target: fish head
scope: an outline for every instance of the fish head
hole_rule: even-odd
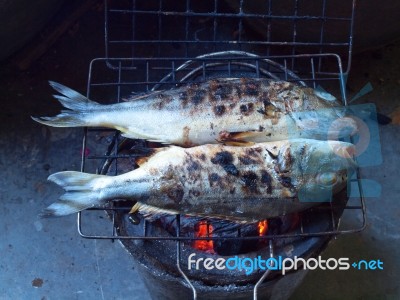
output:
[[[292,113],[291,116],[297,122],[293,123],[288,122],[288,136],[294,138],[301,134],[302,137],[307,138],[312,138],[322,140],[338,140],[352,136],[359,132],[359,127],[356,120],[338,112],[336,108],[330,109],[321,109],[313,111]]]
[[[302,92],[302,108],[291,112],[290,115],[291,119],[295,121],[293,126],[288,126],[289,137],[293,131],[293,137],[298,135],[300,130],[303,137],[310,138],[336,140],[354,135],[359,131],[357,121],[348,115],[348,109],[344,106],[333,96],[327,93],[309,88],[305,88]],[[321,98],[322,94],[326,98]]]
[[[323,108],[338,107],[342,106],[342,105],[336,97],[327,92],[320,89],[314,89],[306,87],[302,89],[303,93],[302,94],[303,102],[307,109],[314,109]]]
[[[337,141],[321,141],[307,140],[306,144],[305,142],[300,143],[296,142],[292,144],[292,155],[295,159],[293,163],[292,170],[293,185],[297,188],[299,201],[308,202],[324,202],[331,201],[334,195],[347,186],[348,179],[355,170],[356,165],[352,157],[355,152],[355,147],[353,144]]]

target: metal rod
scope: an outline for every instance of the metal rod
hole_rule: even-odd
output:
[[[290,20],[320,20],[324,18],[321,16],[303,15],[299,16],[287,15],[267,15],[263,14],[237,13],[216,13],[211,16],[219,17],[232,18],[247,18],[251,19],[254,18],[267,19]],[[209,17],[211,13],[203,12],[194,12],[190,9],[185,12],[171,11],[161,11],[156,10],[152,11],[140,10],[130,10],[110,9],[109,12],[112,13],[122,13],[127,14],[132,13],[132,14],[155,15],[175,16],[192,17]],[[347,22],[353,19],[350,17],[325,17],[326,20],[335,21],[343,21]],[[187,0],[188,4],[191,1]]]
[[[274,265],[273,261],[271,259],[271,268],[268,268],[268,265],[267,268],[267,269],[261,277],[257,282],[254,287],[253,292],[253,299],[256,300],[258,299],[258,289],[272,271],[273,270],[271,270]],[[269,240],[269,244],[270,258],[272,258],[274,257],[274,253],[273,240]]]
[[[313,82],[313,88],[316,89],[315,74],[314,60],[315,59],[311,58],[311,70]]]
[[[181,251],[181,241],[179,240],[177,240],[176,245],[177,246],[176,251],[177,251],[176,264],[179,272],[182,276],[191,289],[192,291],[193,299],[196,300],[197,298],[197,292],[195,288],[187,276],[182,270],[180,265]],[[177,228],[177,236],[179,239],[180,235],[180,215],[178,215],[176,216]]]
[[[320,44],[321,44],[319,53],[323,53],[323,45],[324,35],[325,19],[322,19],[321,22],[320,39]],[[322,15],[324,18],[326,14],[326,0],[323,0]],[[321,72],[322,64],[322,60],[323,59],[319,58],[318,63],[318,71]]]

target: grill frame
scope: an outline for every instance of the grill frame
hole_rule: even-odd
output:
[[[274,8],[278,0],[264,0],[264,10],[260,13],[248,9],[249,0],[233,0],[233,12],[219,12],[222,0],[208,0],[201,3],[212,3],[213,11],[202,11],[202,8],[194,8],[195,0],[184,0],[178,3],[184,8],[180,11],[167,10],[168,3],[177,2],[170,0],[155,0],[147,1],[150,9],[140,8],[140,0],[119,1],[127,4],[131,7],[114,8],[111,0],[105,0],[105,58],[95,58],[90,64],[87,88],[87,98],[104,103],[113,103],[121,101],[133,91],[138,94],[173,87],[187,81],[200,72],[200,80],[206,80],[211,69],[211,77],[222,70],[230,77],[232,64],[236,73],[236,67],[253,70],[252,76],[278,78],[315,88],[322,83],[324,87],[333,83],[343,104],[347,105],[345,82],[350,70],[353,38],[353,28],[356,0],[347,1],[348,8],[346,16],[330,16],[328,12],[333,0],[319,0],[318,4],[322,8],[319,15],[302,13],[302,2],[298,0],[284,0],[290,3],[291,13],[277,12]],[[180,266],[183,241],[204,240],[234,240],[238,237],[180,237],[180,215],[176,215],[178,225],[176,237],[146,236],[146,229],[143,236],[120,236],[116,215],[120,211],[111,200],[109,207],[98,207],[78,213],[77,222],[78,233],[82,238],[119,240],[123,243],[132,240],[176,240],[176,266],[186,285],[191,291],[195,300],[197,296],[197,290]],[[118,160],[131,158],[118,154],[119,135],[117,131],[98,128],[84,128],[82,150],[81,171],[99,173],[104,165],[104,159],[116,160],[113,167],[117,176],[118,170]],[[335,217],[332,203],[330,204],[331,230],[265,236],[261,237],[240,237],[245,240],[268,240],[269,256],[274,257],[274,241],[278,239],[303,238],[317,237],[327,240],[339,234],[360,232],[366,227],[366,211],[360,173],[357,168],[355,178],[350,180],[356,182],[360,197],[351,203],[345,203],[344,211],[355,212],[356,216],[361,216],[359,226],[341,229],[339,223],[340,217]],[[97,213],[105,209],[111,219],[109,233],[87,233],[84,224],[84,214]],[[110,144],[104,147],[108,153],[87,155],[93,134],[103,134],[108,131],[113,137]],[[169,38],[163,35],[165,20],[183,20],[183,38]],[[157,19],[157,26],[144,28],[158,37],[141,37],[136,31],[139,27],[136,22],[145,17]],[[336,22],[346,23],[345,38],[334,42],[328,37],[327,28]],[[316,29],[318,38],[314,42],[306,41],[302,35],[303,21],[321,25]],[[192,21],[200,22],[204,18],[211,18],[204,23],[212,22],[211,37],[205,40],[202,36],[202,27],[197,28]],[[264,38],[250,39],[255,34],[248,21],[264,23],[266,29]],[[127,26],[130,36],[126,38],[114,38],[114,33],[118,31],[118,18],[127,21]],[[234,35],[230,37],[229,32],[222,41],[220,37],[224,28],[221,24],[220,20],[229,20],[229,24],[235,23]],[[287,40],[276,39],[276,28],[285,24],[290,28]],[[256,283],[253,290],[253,298],[257,300],[259,287],[267,279],[271,272],[267,270]],[[145,52],[146,46],[153,49],[151,53]],[[105,98],[104,88],[110,90]],[[104,74],[104,70],[111,73],[110,77]],[[164,51],[168,48],[177,51]],[[103,79],[98,78],[99,73]]]
[[[310,85],[316,89],[319,82],[326,83],[335,83],[340,90],[342,103],[347,106],[344,77],[340,56],[335,54],[304,54],[292,56],[278,56],[260,57],[250,53],[230,51],[223,53],[205,55],[186,61],[181,58],[98,58],[93,60],[90,65],[88,83],[88,98],[93,99],[91,92],[96,88],[112,88],[117,96],[117,102],[123,101],[122,87],[134,90],[138,87],[144,87],[146,92],[153,92],[160,88],[166,87],[170,88],[185,82],[192,81],[184,75],[197,69],[190,64],[200,65],[200,80],[204,81],[210,77],[208,72],[213,74],[215,66],[218,62],[218,72],[220,72],[221,65],[225,65],[226,71],[234,73],[232,63],[240,63],[234,66],[241,72],[244,68],[248,68],[254,77],[259,77],[262,73],[276,77],[275,79],[282,79],[295,82],[304,86]],[[114,169],[112,175],[119,175],[118,160],[134,158],[135,154],[128,155],[119,153],[117,146],[121,140],[118,131],[110,129],[94,128],[86,128],[84,133],[81,172],[88,172],[86,165],[87,160],[97,160],[96,169],[91,169],[91,173],[102,173],[98,167],[104,159],[115,160]],[[321,209],[321,213],[327,210],[331,213],[331,223],[329,230],[306,232],[301,225],[301,233],[270,235],[263,237],[241,237],[245,239],[276,239],[321,236],[360,232],[366,227],[365,204],[359,171],[357,169],[356,176],[349,182],[356,182],[361,197],[357,200],[353,198],[352,204],[345,204],[343,211],[356,211],[361,223],[349,228],[339,229],[337,218],[334,213],[338,208],[333,206],[331,201],[330,207],[318,207],[313,209]],[[235,237],[214,237],[210,238],[202,237],[195,238],[189,237],[172,237],[142,236],[122,236],[114,229],[119,227],[115,222],[115,213],[121,210],[130,210],[122,207],[115,208],[111,201],[111,207],[99,207],[88,210],[106,210],[111,212],[113,223],[112,235],[106,234],[87,234],[82,225],[82,212],[78,216],[78,232],[83,238],[104,239],[141,239],[145,240],[160,239],[181,241],[186,240],[202,240],[235,239]],[[91,134],[107,132],[113,133],[113,141],[105,154],[84,156],[88,152],[87,141]],[[325,59],[329,58],[334,60],[338,73],[320,74],[316,72],[313,62],[321,58]],[[100,64],[116,75],[117,81],[96,82],[91,74],[98,72],[95,65]],[[302,73],[307,75],[300,78],[297,74],[286,67],[293,59],[300,60],[307,60],[309,64],[308,70],[302,69]],[[132,73],[145,72],[146,81],[123,81],[123,72]],[[165,75],[160,75],[161,80],[157,81],[148,80],[153,76],[152,71],[159,73],[163,71]],[[167,68],[151,67],[153,65],[158,66],[160,61],[171,65],[171,70]],[[118,69],[113,66],[117,61]],[[282,65],[276,62],[282,60]],[[129,61],[129,67],[124,66]],[[356,214],[352,219],[358,219]],[[266,68],[273,68],[272,72]],[[135,65],[146,66],[141,68]],[[251,67],[248,62],[252,62]]]

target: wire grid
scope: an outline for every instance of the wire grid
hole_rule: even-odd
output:
[[[331,54],[303,55],[298,55],[294,58],[304,67],[300,72],[293,72],[286,67],[293,58],[292,56],[282,57],[260,57],[249,53],[230,51],[206,55],[186,61],[182,58],[144,59],[117,59],[101,58],[93,60],[90,67],[88,86],[88,97],[93,100],[102,99],[102,103],[118,102],[125,98],[132,96],[131,91],[144,91],[148,92],[172,88],[184,82],[197,81],[203,81],[223,74],[228,77],[233,77],[244,74],[249,77],[262,77],[292,81],[301,85],[316,87],[320,85],[340,91],[338,97],[346,105],[343,76],[323,75],[315,73],[315,61],[322,59],[331,64],[336,63],[337,72],[341,74],[341,61],[339,56]],[[85,130],[83,145],[82,172],[104,172],[105,160],[108,167],[112,164],[112,175],[120,175],[119,160],[133,159],[138,155],[119,153],[118,144],[121,139],[117,131],[109,129],[93,128]],[[360,220],[360,223],[348,228],[339,228],[333,205],[321,207],[321,211],[329,211],[331,218],[331,225],[325,230],[310,231],[301,226],[301,232],[290,234],[271,235],[264,237],[247,237],[243,239],[268,239],[332,235],[361,231],[365,226],[365,207],[362,189],[358,172],[357,177],[350,180],[356,182],[359,190],[360,198],[353,198],[343,209],[354,214],[353,220]],[[218,237],[208,238],[147,236],[145,232],[140,236],[122,235],[114,229],[120,225],[115,223],[115,214],[124,211],[129,211],[130,207],[118,207],[113,205],[104,209],[111,211],[113,221],[111,234],[88,234],[82,226],[80,214],[78,228],[81,236],[88,238],[107,239],[159,239],[172,240],[219,239]],[[96,145],[88,148],[88,143],[100,135],[106,135],[109,139],[102,149]],[[139,66],[127,69],[122,66],[127,62]],[[110,61],[119,68],[109,67]],[[220,239],[235,239],[235,237],[221,237]],[[104,101],[106,94],[111,101]],[[92,210],[104,210],[103,206]],[[89,156],[84,154],[90,152]],[[94,148],[96,152],[92,152]]]
[[[145,1],[133,0],[121,1],[105,1],[105,52],[107,58],[124,57],[132,58],[157,57],[179,57],[190,58],[207,53],[230,50],[249,51],[262,56],[281,55],[336,53],[340,55],[344,65],[343,71],[346,75],[350,69],[353,37],[353,24],[356,0],[339,1],[333,0],[317,0],[313,1],[293,0],[206,0],[199,1],[189,0],[149,0]],[[326,72],[324,63],[319,61],[316,67],[316,72]],[[288,66],[292,69],[296,69],[296,60],[292,60]],[[117,67],[109,62],[112,67]]]
[[[172,88],[186,81],[202,81],[214,77],[231,77],[238,76],[261,77],[291,81],[314,88],[321,86],[347,104],[344,77],[350,71],[355,1],[343,1],[334,15],[329,12],[338,5],[336,0],[312,1],[312,5],[300,0],[267,0],[263,1],[233,0],[177,1],[173,0],[127,1],[109,1],[105,0],[105,44],[106,58],[92,60],[89,72],[88,87],[88,97],[103,103],[115,103],[134,94]],[[200,240],[237,239],[233,237],[193,238],[180,236],[180,215],[176,215],[177,237],[147,236],[146,231],[147,222],[144,223],[143,236],[122,236],[115,216],[131,207],[116,207],[112,201],[107,209],[112,219],[112,227],[109,234],[86,233],[82,226],[82,214],[78,213],[78,232],[84,238],[131,240],[175,240],[177,249],[176,266],[186,285],[192,291],[193,299],[197,299],[197,290],[180,266],[181,256],[181,242],[187,240]],[[325,231],[309,232],[301,222],[300,233],[254,237],[241,237],[241,239],[269,239],[269,256],[274,257],[274,240],[279,238],[324,237],[359,231],[366,227],[365,207],[358,169],[357,177],[351,180],[358,182],[360,198],[347,203],[344,212],[348,211],[361,220],[361,224],[352,228],[340,228],[332,203],[326,208],[332,222]],[[86,155],[93,136],[109,131],[96,129],[85,129],[82,156],[82,171],[99,170],[99,166],[113,161],[114,174],[118,175],[118,160],[135,158],[118,152],[119,132],[108,132],[111,139],[106,152]],[[269,269],[260,278],[253,288],[253,298],[257,299],[259,286],[271,274]],[[100,206],[86,213],[106,209]]]

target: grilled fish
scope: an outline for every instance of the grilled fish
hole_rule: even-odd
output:
[[[61,172],[50,175],[48,179],[64,188],[66,193],[60,197],[58,202],[52,204],[42,213],[44,217],[68,215],[113,199],[131,199],[137,202],[130,211],[133,213],[138,211],[145,214],[165,213],[170,214],[182,213],[190,215],[222,218],[239,222],[252,222],[262,219],[284,215],[296,211],[300,211],[322,202],[330,201],[333,195],[346,186],[348,170],[352,170],[354,163],[351,157],[355,147],[348,143],[336,141],[322,141],[302,139],[272,142],[240,147],[211,144],[188,148],[172,146],[158,149],[149,157],[138,160],[140,167],[132,171],[116,176],[96,175],[72,171]]]
[[[32,118],[37,122],[56,127],[101,126],[119,129],[125,137],[135,138],[187,147],[220,142],[233,145],[244,145],[250,143],[283,140],[290,138],[308,138],[324,140],[335,140],[357,132],[357,124],[353,119],[345,116],[340,104],[332,95],[284,81],[276,81],[267,79],[243,78],[213,79],[204,83],[192,83],[178,88],[145,95],[127,102],[108,105],[101,105],[66,87],[54,82],[50,82],[51,86],[61,94],[55,96],[67,110],[54,117],[46,117]]]

